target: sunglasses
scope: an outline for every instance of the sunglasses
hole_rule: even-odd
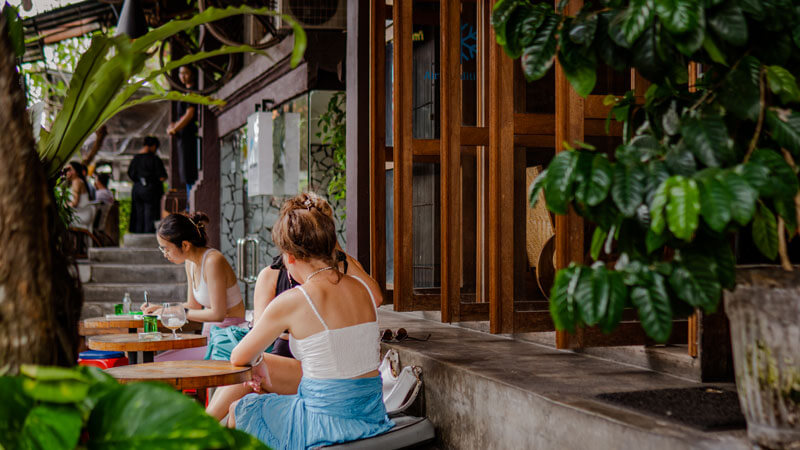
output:
[[[381,341],[386,342],[396,341],[397,342],[401,342],[407,339],[417,341],[427,341],[432,334],[428,333],[425,338],[417,338],[409,336],[407,332],[404,328],[399,328],[396,333],[390,329],[386,329],[383,333],[381,337]]]

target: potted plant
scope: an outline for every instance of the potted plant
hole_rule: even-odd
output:
[[[800,6],[790,0],[607,0],[583,5],[575,15],[563,14],[567,0],[557,5],[521,0],[499,0],[491,11],[497,41],[512,58],[519,58],[527,80],[541,79],[557,59],[576,93],[586,97],[594,88],[598,64],[603,63],[619,71],[632,67],[652,83],[641,103],[630,92],[622,97],[607,96],[613,119],[623,122],[623,143],[609,156],[583,144],[559,153],[531,187],[530,200],[535,201],[542,188],[549,210],[562,215],[570,209],[597,225],[590,245],[593,259],[615,247],[620,256],[612,269],[601,262],[588,266],[575,263],[558,272],[551,292],[550,310],[558,330],[571,330],[580,325],[598,325],[607,332],[617,327],[624,306],[635,306],[645,332],[658,342],[669,338],[673,317],[699,309],[715,311],[724,291],[731,324],[738,390],[748,423],[748,434],[754,442],[769,447],[789,446],[800,441],[800,278],[777,267],[735,269],[736,260],[730,244],[733,233],[749,233],[760,252],[773,261],[779,256],[784,270],[791,271],[786,243],[798,231],[799,186],[795,161],[800,155],[800,93],[794,74],[800,73]],[[703,70],[692,84],[687,69],[694,62]]]

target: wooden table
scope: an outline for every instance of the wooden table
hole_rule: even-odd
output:
[[[207,340],[205,336],[192,334],[178,334],[179,339],[174,339],[171,334],[162,334],[161,340],[139,340],[138,333],[130,333],[126,334],[114,334],[93,336],[88,338],[87,346],[93,350],[122,351],[129,352],[129,356],[132,364],[136,364],[138,359],[135,352],[143,352],[142,361],[146,363],[153,362],[153,358],[156,351],[160,351],[201,347],[207,345]]]
[[[121,328],[128,328],[129,333],[136,333],[138,328],[142,328],[143,324],[143,320],[141,315],[130,315],[130,317],[115,319],[109,319],[105,317],[96,317],[83,320],[83,327],[89,329]]]
[[[179,390],[190,389],[204,389],[210,387],[238,384],[252,379],[251,367],[234,366],[228,361],[202,360],[194,361],[168,361],[116,367],[104,370],[122,383],[128,383],[142,381],[158,381],[166,383]]]

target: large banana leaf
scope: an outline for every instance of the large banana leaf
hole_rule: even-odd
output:
[[[223,47],[217,50],[189,55],[168,64],[163,68],[146,73],[143,79],[135,82],[130,81],[144,70],[145,63],[160,42],[176,34],[209,22],[240,14],[277,15],[267,8],[229,7],[224,9],[210,8],[188,19],[172,21],[131,42],[127,36],[95,36],[87,52],[80,58],[73,73],[63,106],[57,115],[49,132],[42,134],[39,143],[39,153],[49,176],[53,176],[79,149],[88,136],[119,112],[136,105],[149,102],[175,100],[204,105],[219,105],[221,101],[198,95],[173,92],[146,96],[136,100],[130,100],[135,92],[146,83],[174,68],[210,57],[233,53],[256,52],[251,46]],[[293,67],[300,63],[306,47],[306,37],[302,28],[291,17],[281,16],[292,26],[294,34],[294,45],[291,61]],[[115,49],[114,55],[109,57],[111,48]]]

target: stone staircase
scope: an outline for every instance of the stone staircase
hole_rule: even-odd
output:
[[[83,284],[84,302],[81,318],[94,317],[113,312],[113,304],[121,303],[125,292],[129,292],[134,305],[137,309],[143,301],[143,292],[147,289],[151,301],[158,303],[170,301],[185,301],[187,287],[184,265],[176,265],[168,262],[157,248],[157,242],[154,234],[125,234],[122,247],[89,248],[87,260],[79,261],[79,273]]]

